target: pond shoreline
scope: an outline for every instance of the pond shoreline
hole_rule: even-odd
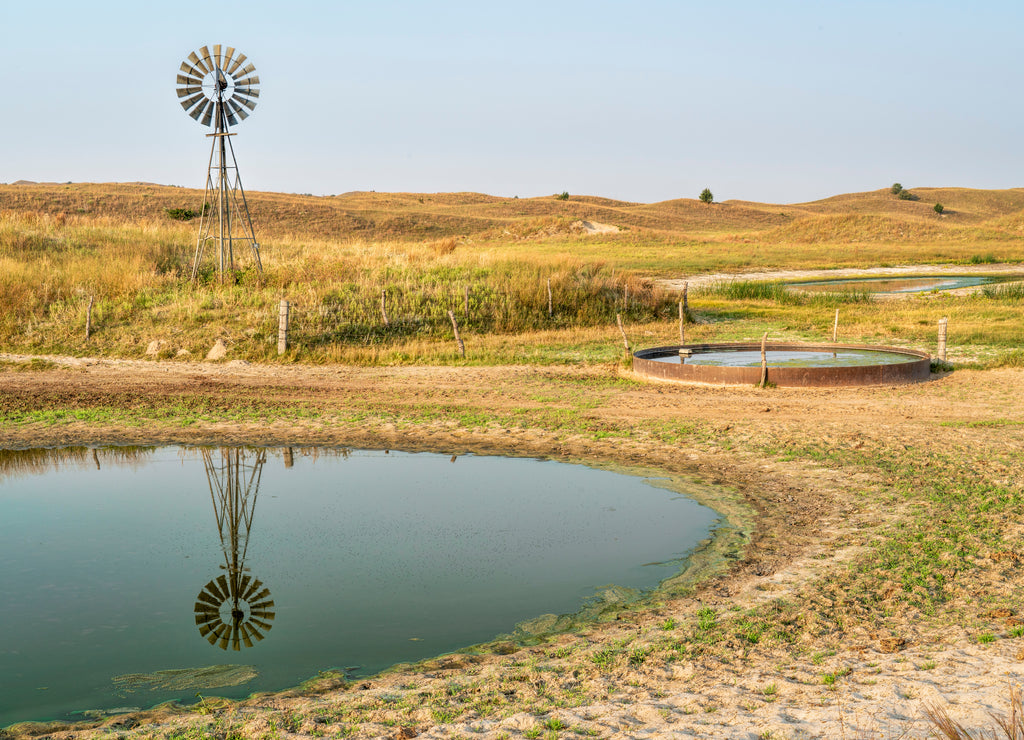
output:
[[[0,371],[0,446],[171,443],[330,444],[526,455],[662,470],[733,488],[758,517],[751,541],[725,574],[711,575],[688,594],[670,596],[526,648],[507,643],[469,654],[457,653],[353,683],[328,675],[300,689],[227,704],[211,700],[189,711],[166,709],[95,720],[89,726],[21,725],[6,729],[7,736],[94,737],[114,731],[128,738],[227,729],[239,736],[345,734],[356,737],[528,737],[556,726],[575,727],[607,737],[723,736],[868,734],[925,738],[930,730],[921,710],[928,703],[959,702],[950,712],[970,727],[991,727],[988,710],[1004,711],[1007,683],[1021,678],[1017,639],[976,640],[989,610],[970,593],[1017,592],[1020,576],[985,565],[960,577],[965,593],[945,618],[904,606],[889,613],[848,611],[841,631],[834,626],[843,589],[855,588],[849,570],[914,502],[890,502],[886,473],[874,468],[831,465],[818,446],[886,457],[910,449],[923,456],[951,438],[958,453],[981,463],[1020,450],[1024,411],[1004,400],[1018,391],[1024,371],[961,371],[908,389],[740,389],[650,387],[619,378],[615,367],[293,367],[66,359],[42,370]]]

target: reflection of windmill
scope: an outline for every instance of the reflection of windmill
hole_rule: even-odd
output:
[[[226,650],[229,644],[237,651],[242,646],[253,647],[253,639],[260,641],[265,637],[262,633],[270,630],[275,616],[269,590],[259,580],[248,575],[244,564],[263,464],[266,460],[266,452],[261,450],[254,453],[236,448],[220,448],[218,458],[215,450],[203,449],[202,454],[208,479],[225,561],[221,568],[227,572],[208,582],[198,595],[194,607],[196,623],[200,632],[210,643]],[[246,461],[246,456],[254,454],[254,459]]]
[[[227,129],[245,119],[255,107],[259,94],[259,78],[252,63],[246,64],[246,56],[229,47],[223,52],[220,44],[213,46],[213,52],[206,46],[193,53],[181,64],[177,78],[177,94],[183,107],[192,118],[204,125],[213,127],[211,151],[192,274],[193,282],[197,278],[205,241],[214,241],[219,247],[219,270],[222,283],[225,270],[232,272],[234,268],[234,241],[250,245],[255,266],[262,272],[261,260],[230,137]],[[215,213],[207,214],[207,203],[211,203]],[[215,221],[217,225],[217,234],[210,234]],[[233,233],[233,228],[241,232],[237,237]]]

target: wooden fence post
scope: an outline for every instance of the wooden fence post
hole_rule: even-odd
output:
[[[460,357],[465,358],[465,349],[464,344],[460,337],[456,320],[453,311],[449,310],[448,315],[451,321],[453,327],[454,335],[456,341],[459,349]]]
[[[682,296],[682,307],[684,316],[689,316],[688,299],[688,281],[684,281]]]
[[[616,319],[617,325],[622,337],[625,349],[627,356],[630,355],[630,348],[626,334],[624,330],[623,325],[621,318],[621,314],[616,313]]]
[[[944,363],[946,360],[947,334],[948,317],[944,317],[939,320],[938,331],[938,359]]]
[[[278,343],[277,348],[279,356],[286,352],[288,344],[289,318],[289,314],[290,304],[288,300],[282,299],[279,305],[279,320]]]
[[[386,308],[386,289],[382,288],[380,301],[381,305],[381,311],[385,327],[390,325],[389,319]]]
[[[834,323],[833,334],[833,343],[837,342],[838,323],[839,317],[839,309],[837,308],[836,310]]]
[[[89,302],[87,310],[87,315],[85,331],[85,339],[86,341],[90,340],[92,320],[92,313],[94,302],[94,296],[90,296]]]
[[[469,306],[470,292],[470,288],[467,284],[464,289],[464,315],[467,322],[470,320]]]
[[[684,302],[680,300],[679,305],[679,341],[681,345],[685,343],[685,334],[684,330],[685,314]]]
[[[548,309],[548,314],[549,318],[553,318],[553,301],[552,296],[551,281],[550,276],[547,280],[547,287]]]
[[[761,377],[759,385],[762,388],[766,387],[767,379],[766,341],[767,337],[767,332],[765,332],[762,338],[761,349]]]

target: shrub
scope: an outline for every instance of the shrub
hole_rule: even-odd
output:
[[[569,200],[569,194],[567,191],[563,191],[561,194],[556,196],[556,199],[560,200],[565,201]]]
[[[699,196],[699,201],[706,203],[713,203],[713,195],[709,188],[704,188],[701,192]]]
[[[934,210],[936,214],[942,214],[944,210],[944,206],[940,203],[936,203],[933,207],[933,211]]]
[[[169,208],[165,210],[169,217],[176,220],[189,221],[196,217],[198,213],[192,209],[184,208]]]
[[[897,195],[898,199],[903,200],[917,200],[917,196],[908,191],[909,190],[901,189]]]
[[[903,192],[903,188],[901,184],[897,182],[892,185],[890,189],[892,194],[898,195]]]

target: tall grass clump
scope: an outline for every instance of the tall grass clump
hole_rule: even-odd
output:
[[[1024,300],[1024,282],[989,285],[983,286],[982,293],[987,299],[1014,301],[1019,301]]]
[[[867,290],[847,289],[825,292],[806,292],[792,289],[784,283],[772,281],[751,281],[735,280],[717,283],[702,291],[703,295],[717,297],[735,301],[772,301],[782,305],[793,306],[833,306],[845,304],[871,302],[872,294]]]

